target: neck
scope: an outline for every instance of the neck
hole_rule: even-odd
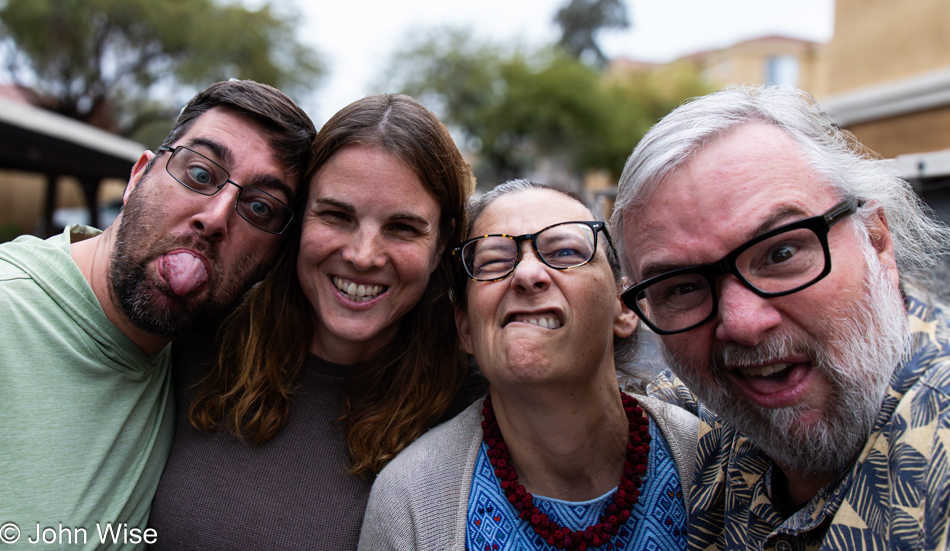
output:
[[[109,273],[114,242],[114,230],[118,224],[118,220],[99,235],[71,244],[71,255],[87,282],[91,287],[107,318],[124,334],[146,354],[151,355],[161,351],[172,339],[154,336],[142,331],[132,324],[116,301],[112,292]]]
[[[773,503],[783,517],[787,518],[800,509],[818,494],[820,490],[835,480],[836,475],[825,473],[803,473],[784,468],[776,463],[776,468],[773,473],[772,484]]]
[[[352,341],[338,338],[323,327],[319,318],[319,313],[313,312],[315,331],[310,347],[310,352],[316,356],[328,362],[343,365],[353,365],[373,358],[388,344],[394,339],[398,332],[399,322],[394,323],[381,332],[364,341]]]
[[[585,501],[599,497],[615,487],[621,478],[628,439],[628,422],[615,382],[584,388],[576,388],[568,392],[520,390],[515,394],[492,387],[491,392],[496,418],[521,483],[530,493],[570,501]]]

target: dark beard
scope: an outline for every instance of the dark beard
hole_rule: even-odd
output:
[[[213,297],[210,293],[206,298],[196,303],[150,283],[146,275],[147,265],[154,257],[137,262],[118,248],[118,244],[122,242],[117,239],[117,249],[113,256],[111,271],[112,291],[116,300],[131,323],[143,331],[155,336],[173,338],[185,334],[204,323],[208,323],[216,317],[217,308],[212,303]]]
[[[144,177],[137,188],[132,191],[118,228],[110,266],[111,291],[115,301],[132,324],[140,330],[158,337],[175,338],[205,324],[216,323],[231,306],[238,296],[257,279],[258,274],[253,274],[245,262],[232,267],[232,277],[225,279],[214,244],[201,241],[197,236],[163,236],[149,244],[155,225],[146,193],[140,191],[145,183]],[[170,250],[182,246],[188,246],[201,251],[207,258],[212,267],[208,282],[209,290],[203,299],[178,296],[162,283],[149,277],[149,264]]]

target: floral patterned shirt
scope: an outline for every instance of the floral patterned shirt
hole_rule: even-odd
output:
[[[947,549],[950,508],[950,324],[950,313],[945,305],[924,302],[922,298],[908,294],[906,299],[912,342],[908,358],[896,369],[875,426],[855,464],[788,519],[783,519],[770,499],[771,460],[732,427],[696,401],[682,383],[667,370],[649,387],[649,394],[684,407],[700,416],[700,440],[690,502],[688,543],[691,550],[722,549],[757,549],[783,551],[825,549]]]

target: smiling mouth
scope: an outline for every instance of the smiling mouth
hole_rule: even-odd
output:
[[[372,300],[388,290],[388,286],[376,285],[369,285],[359,284],[339,277],[333,276],[333,283],[338,290],[349,300],[356,302],[364,302]]]
[[[548,329],[557,329],[561,327],[561,322],[554,313],[534,313],[530,314],[515,314],[510,317],[506,324],[514,323],[515,322],[533,324]]]

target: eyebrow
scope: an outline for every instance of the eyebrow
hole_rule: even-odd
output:
[[[409,213],[397,213],[389,217],[389,221],[407,221],[424,227],[428,230],[432,225],[429,220],[415,214]]]
[[[313,200],[315,204],[319,204],[331,206],[339,209],[351,214],[356,212],[356,208],[349,204],[335,199],[329,198],[317,198]]]
[[[192,137],[187,141],[187,146],[193,149],[197,147],[202,147],[210,151],[216,158],[215,160],[221,164],[229,166],[233,164],[234,159],[230,149],[219,143],[208,138],[200,137]]]
[[[188,147],[195,148],[201,147],[210,151],[220,165],[229,166],[234,165],[234,157],[230,149],[223,145],[211,139],[199,136],[190,138],[187,143]],[[259,175],[255,174],[253,178],[250,182],[236,182],[242,186],[250,186],[258,188],[265,188],[275,191],[283,192],[288,202],[292,202],[295,196],[293,189],[282,180],[270,174],[263,174]],[[230,178],[230,170],[228,172]]]
[[[390,221],[399,220],[413,222],[428,228],[432,226],[430,221],[418,215],[411,213],[395,213],[386,219]],[[356,207],[337,199],[329,198],[316,198],[313,203],[318,204],[328,205],[339,209],[351,214],[356,213]]]
[[[809,217],[802,209],[790,205],[786,205],[768,217],[746,235],[744,239],[736,248],[760,235],[780,226]],[[673,262],[657,262],[647,264],[642,271],[640,282],[675,270],[697,266],[703,264],[685,264]],[[718,262],[722,258],[711,261]]]

